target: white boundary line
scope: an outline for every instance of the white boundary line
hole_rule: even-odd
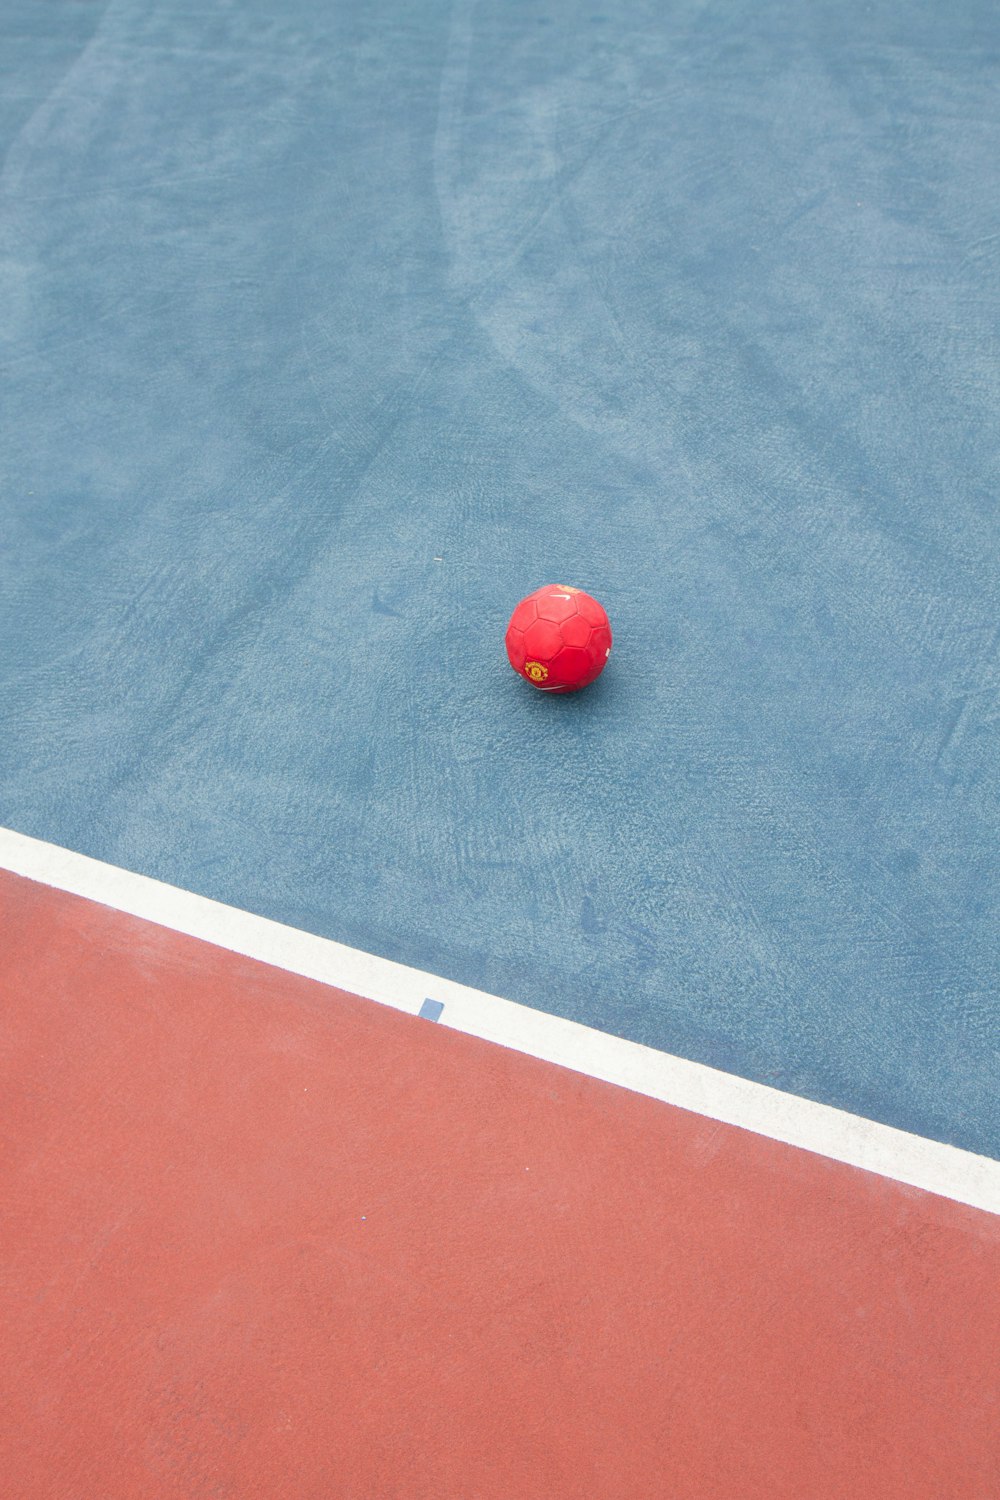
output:
[[[427,997],[444,1003],[443,1025],[699,1114],[995,1214],[1000,1214],[1000,1162],[902,1131],[604,1033],[272,921],[0,827],[0,868],[223,948],[415,1015]]]

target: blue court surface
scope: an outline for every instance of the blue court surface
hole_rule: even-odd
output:
[[[2,12],[0,628],[4,721],[0,821],[30,835],[630,1039],[986,1154],[998,1154],[1000,544],[998,538],[1000,35],[991,3],[630,4],[180,3],[7,0]],[[617,647],[601,682],[557,703],[525,689],[503,660],[502,633],[514,602],[548,579],[589,588],[610,610]]]

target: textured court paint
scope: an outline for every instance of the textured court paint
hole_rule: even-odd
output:
[[[1000,1220],[702,1119],[371,1004],[56,891],[8,876],[0,878],[4,1047],[0,1054],[5,1275],[0,1296],[7,1341],[0,1419],[5,1485],[22,1500],[118,1495],[136,1500],[209,1500],[217,1495],[480,1500],[803,1500],[986,1500],[994,1488],[1000,1330]]]
[[[947,1145],[922,1138],[597,1031],[261,918],[0,828],[0,869],[87,899],[286,970],[437,1022],[445,1004],[425,996],[429,984],[448,997],[447,1026],[697,1113],[1000,1215],[1000,1163]]]
[[[0,451],[0,822],[469,985],[909,1130],[998,1156],[998,618],[997,464],[1000,104],[995,6],[988,0],[844,0],[482,5],[381,0],[362,6],[117,0],[99,10],[46,0],[46,26],[19,0],[0,14],[0,352],[4,428]],[[550,576],[591,588],[609,606],[617,638],[612,664],[593,690],[565,702],[524,691],[503,662],[502,634],[512,603]]]

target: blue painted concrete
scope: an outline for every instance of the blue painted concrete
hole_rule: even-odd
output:
[[[0,321],[4,435],[0,455],[0,822],[248,908],[666,1049],[976,1149],[1000,1154],[997,1096],[1000,881],[998,873],[1000,254],[1000,39],[991,2],[794,0],[475,4],[129,0],[97,6],[13,0],[0,13]],[[532,692],[505,665],[501,634],[515,600],[549,578],[585,586],[610,608],[617,643],[609,670],[586,695],[557,701]]]

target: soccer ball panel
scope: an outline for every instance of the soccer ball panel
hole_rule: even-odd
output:
[[[591,653],[584,648],[564,646],[552,664],[553,677],[562,683],[569,685],[582,685],[595,674],[595,663]]]
[[[573,596],[562,590],[553,590],[537,596],[535,600],[538,618],[558,623],[566,622],[577,613],[576,601]]]
[[[508,657],[515,670],[522,671],[527,657],[523,631],[511,625],[506,634],[505,641]]]
[[[524,633],[525,648],[529,657],[535,658],[547,664],[559,651],[562,645],[561,628],[554,622],[538,619]]]
[[[606,626],[608,622],[606,612],[600,603],[587,594],[578,593],[575,600],[577,610],[582,617],[589,621],[590,625],[597,626],[602,625]]]
[[[533,596],[521,601],[516,607],[510,621],[510,626],[524,632],[537,618],[536,602]]]
[[[586,647],[590,639],[593,628],[588,621],[578,614],[574,614],[571,618],[564,621],[561,626],[562,640],[566,646],[581,647]]]
[[[612,635],[609,627],[605,625],[594,628],[591,638],[591,648],[599,660],[605,660],[612,644]]]

